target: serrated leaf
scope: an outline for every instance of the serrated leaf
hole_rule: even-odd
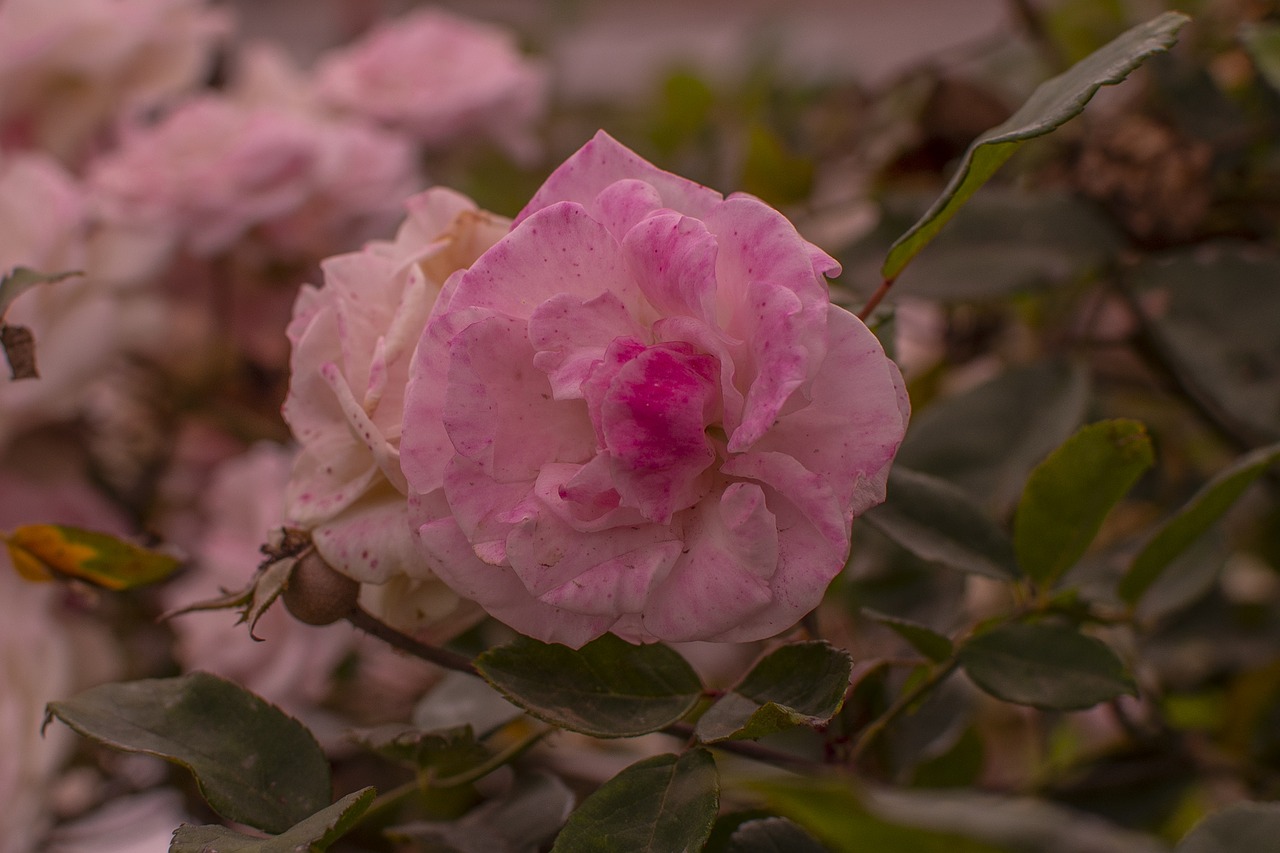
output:
[[[915,255],[924,248],[961,207],[1025,141],[1049,133],[1080,113],[1101,86],[1119,83],[1150,56],[1168,50],[1176,40],[1178,32],[1190,19],[1182,13],[1169,12],[1128,31],[1061,74],[1040,85],[1022,107],[1003,123],[980,135],[966,151],[955,174],[940,197],[924,216],[891,247],[882,269],[885,280],[894,280]]]
[[[1154,451],[1143,424],[1130,420],[1109,420],[1088,425],[1076,433],[1033,470],[1026,485],[1014,519],[1014,545],[1018,562],[1027,576],[1046,589],[1081,558],[1093,540],[1110,510],[1154,462]]]
[[[366,787],[347,796],[328,807],[294,825],[282,834],[266,839],[249,836],[221,826],[181,826],[175,832],[168,853],[323,853],[336,841],[351,830],[373,802],[376,792],[373,787]]]
[[[571,730],[599,737],[629,737],[656,731],[684,717],[698,701],[703,687],[697,674],[679,654],[663,644],[631,645],[609,633],[577,650],[524,637],[485,652],[475,660],[476,669],[509,700],[540,719]]]
[[[805,829],[789,819],[780,817],[771,817],[745,821],[731,834],[725,853],[827,853],[827,849]]]
[[[941,662],[950,658],[953,652],[953,645],[950,639],[917,622],[875,611],[864,607],[862,612],[870,618],[892,630],[909,643],[918,651],[934,662]]]
[[[677,853],[700,850],[709,836],[716,817],[719,803],[719,781],[714,759],[706,749],[698,748],[680,755],[666,754],[644,760],[628,767],[589,796],[571,816],[556,840],[551,853],[611,853],[623,850],[636,853]]]
[[[972,638],[959,649],[959,662],[974,683],[986,692],[1003,700],[1044,709],[1063,710],[1085,709],[1127,693],[1136,695],[1136,686],[1117,656],[1105,643],[1067,627],[1038,624],[1013,624],[1003,626]]]
[[[1089,373],[1079,365],[1048,360],[1014,368],[965,393],[933,403],[914,415],[895,464],[940,477],[962,487],[1001,518],[1014,507],[1030,470],[1073,433],[1085,417],[1090,397]]]
[[[1175,849],[1174,853],[1245,853],[1249,851],[1264,851],[1273,849],[1280,834],[1280,804],[1272,802],[1245,802],[1231,805],[1206,817],[1190,830]]]
[[[61,524],[33,524],[20,527],[3,538],[15,569],[28,580],[45,581],[57,578],[81,580],[106,589],[118,591],[157,582],[168,577],[181,566],[181,561],[167,554],[143,548],[109,534]]]
[[[1016,579],[1019,574],[1012,544],[1007,536],[964,490],[940,478],[896,466],[890,471],[886,501],[864,514],[862,518],[890,539],[922,559],[968,572],[1004,580]]]
[[[1127,604],[1134,605],[1171,563],[1215,524],[1255,480],[1280,458],[1280,445],[1272,445],[1246,454],[1210,480],[1173,516],[1162,525],[1134,559],[1118,586],[1119,595]]]
[[[182,676],[102,685],[47,706],[47,718],[58,718],[80,734],[113,748],[157,756],[190,769],[210,806],[221,816],[272,833],[281,833],[328,806],[331,794],[328,760],[310,732],[297,721],[238,685],[207,673],[197,672]]]
[[[852,660],[848,653],[825,642],[813,641],[784,645],[762,658],[734,688],[719,698],[699,719],[695,731],[698,738],[705,743],[736,739],[754,739],[796,726],[815,726],[825,724],[841,708],[852,670]]]
[[[66,271],[54,273],[44,273],[24,267],[15,267],[0,279],[0,321],[3,319],[12,303],[23,293],[41,284],[54,283],[82,274],[77,271]]]

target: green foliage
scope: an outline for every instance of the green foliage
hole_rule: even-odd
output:
[[[1107,514],[1154,462],[1154,450],[1142,424],[1128,420],[1109,420],[1084,427],[1031,472],[1014,520],[1014,544],[1019,564],[1030,579],[1045,590],[1081,558],[1094,539]]]
[[[953,178],[930,210],[893,245],[881,270],[886,281],[896,278],[915,255],[924,248],[960,208],[1026,140],[1049,133],[1080,113],[1101,86],[1119,83],[1150,56],[1168,50],[1176,39],[1177,33],[1190,19],[1180,13],[1166,13],[1149,22],[1132,29],[1084,59],[1065,73],[1042,84],[1019,110],[1005,122],[981,135],[971,144]]]
[[[897,466],[890,473],[886,501],[862,516],[866,521],[890,539],[922,559],[968,572],[1004,580],[1016,578],[1019,574],[1012,545],[1007,536],[963,490],[939,478]]]
[[[707,750],[698,748],[678,756],[673,754],[660,755],[631,765],[598,789],[571,815],[553,847],[553,853],[608,853],[623,850],[639,853],[671,853],[700,850],[711,832],[719,804],[719,782],[714,759]]]
[[[966,673],[983,690],[1003,700],[1044,709],[1063,710],[1084,709],[1127,693],[1136,694],[1136,686],[1115,654],[1105,643],[1066,627],[1043,624],[1010,624],[979,634],[964,644],[959,651],[959,660]]]
[[[863,613],[892,630],[908,642],[919,652],[934,662],[941,662],[950,658],[953,652],[952,642],[946,637],[921,624],[905,619],[864,609]]]
[[[298,823],[281,834],[265,839],[247,835],[219,826],[181,826],[175,831],[169,853],[301,853],[323,853],[336,841],[351,830],[370,806],[376,793],[373,788],[364,788],[347,796],[330,806]]]
[[[852,661],[849,654],[823,641],[786,644],[762,658],[734,688],[723,695],[699,718],[695,732],[700,741],[707,743],[735,739],[755,739],[799,725],[816,726],[825,723],[839,710],[849,685]]]
[[[633,645],[607,634],[577,650],[524,637],[480,655],[474,663],[478,671],[509,700],[536,717],[567,729],[601,737],[627,737],[656,731],[679,720],[692,710],[701,695],[702,685],[695,671],[674,651],[663,644]]]
[[[826,849],[803,827],[785,818],[772,817],[745,821],[732,833],[724,853],[826,853]]]
[[[81,734],[112,748],[157,756],[190,769],[209,805],[223,817],[272,833],[282,833],[325,808],[331,800],[329,763],[310,732],[294,719],[235,684],[207,673],[197,672],[185,676],[101,685],[83,692],[70,699],[49,704],[47,712]]]
[[[1169,565],[1217,522],[1255,480],[1280,458],[1280,444],[1256,450],[1242,457],[1207,483],[1186,505],[1160,527],[1135,558],[1129,570],[1119,583],[1118,592],[1127,603],[1134,604]]]

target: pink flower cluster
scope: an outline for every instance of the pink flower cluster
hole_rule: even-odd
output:
[[[414,202],[418,210],[438,208],[446,199],[463,214],[451,224],[403,231],[394,246],[329,262],[326,287],[301,298],[294,328],[293,388],[286,413],[307,450],[295,474],[293,513],[311,518],[339,569],[361,580],[387,580],[389,555],[397,572],[431,572],[492,615],[527,635],[576,647],[608,631],[633,641],[754,640],[786,630],[816,605],[848,556],[851,518],[883,499],[888,468],[905,431],[909,405],[899,371],[864,324],[830,302],[824,276],[839,270],[835,261],[801,237],[782,215],[752,196],[721,194],[653,167],[602,132],[554,172],[506,233],[475,231],[475,213],[455,198],[427,195]],[[360,525],[333,526],[370,494],[392,492],[405,494],[416,550],[407,556],[383,516],[362,515]],[[462,236],[472,250],[446,264],[424,298],[424,265]],[[327,293],[330,315],[316,311]]]

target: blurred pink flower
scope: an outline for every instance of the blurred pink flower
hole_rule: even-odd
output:
[[[304,286],[298,297],[288,335],[293,346],[290,390],[283,412],[302,448],[287,490],[289,522],[311,531],[317,549],[329,564],[355,580],[377,584],[415,580],[423,582],[403,587],[392,602],[401,614],[417,614],[413,621],[424,626],[448,617],[458,607],[458,597],[433,579],[414,546],[406,515],[405,486],[398,459],[404,390],[412,354],[440,289],[454,271],[465,268],[506,232],[510,221],[477,210],[469,199],[445,189],[432,189],[408,200],[409,215],[393,242],[372,242],[362,250],[324,261],[324,287]]]
[[[410,144],[403,138],[355,121],[333,120],[263,105],[245,105],[231,97],[210,95],[191,99],[153,126],[134,125],[124,128],[121,146],[92,162],[87,182],[105,217],[157,229],[188,245],[194,253],[208,255],[222,251],[255,227],[271,246],[286,252],[323,254],[337,247],[355,244],[393,222],[400,200],[420,186]]]
[[[578,646],[607,631],[635,641],[752,641],[785,630],[815,606],[849,554],[851,518],[883,499],[888,468],[905,431],[909,404],[899,372],[861,321],[830,303],[824,275],[839,270],[835,261],[801,238],[785,217],[752,196],[720,194],[658,169],[602,133],[553,173],[502,240],[446,286],[414,358],[404,412],[401,460],[424,553],[439,577],[513,628],[542,640]]]
[[[541,66],[521,55],[511,34],[496,26],[461,18],[438,10],[427,9],[384,23],[359,42],[332,52],[317,67],[319,97],[336,109],[355,113],[409,133],[427,145],[443,145],[472,134],[489,135],[518,157],[534,154],[531,125],[545,112],[547,97],[547,77]]]
[[[230,679],[296,715],[308,717],[331,688],[331,675],[341,660],[355,648],[355,631],[344,625],[315,628],[294,620],[281,606],[268,610],[255,629],[265,642],[255,642],[231,611],[194,612],[176,617],[170,622],[177,636],[177,655],[186,670],[204,670]],[[206,525],[191,547],[194,566],[163,590],[167,607],[175,608],[217,596],[224,590],[244,588],[264,558],[259,548],[284,521],[284,492],[293,455],[288,449],[264,442],[219,466],[202,506]]]
[[[209,70],[216,41],[230,29],[231,20],[226,10],[213,8],[198,0],[7,0],[0,5],[0,140],[8,146],[39,147],[65,158],[77,158],[91,137],[116,116],[152,108],[201,82]]]
[[[4,318],[7,323],[29,327],[36,339],[39,379],[12,382],[6,374],[0,375],[0,448],[21,430],[72,417],[84,406],[88,386],[120,363],[125,353],[149,351],[163,322],[163,307],[153,294],[137,286],[151,271],[145,259],[155,255],[121,232],[90,220],[84,191],[64,169],[44,154],[25,152],[0,157],[0,275],[20,265],[48,273],[83,271],[84,275],[38,286],[18,297]]]

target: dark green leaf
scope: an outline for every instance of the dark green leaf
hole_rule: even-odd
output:
[[[168,853],[323,853],[337,840],[352,829],[372,802],[376,792],[374,788],[368,787],[349,795],[314,815],[303,820],[280,835],[266,839],[248,836],[220,826],[181,826],[175,832]]]
[[[1219,529],[1213,529],[1204,534],[1170,562],[1139,600],[1134,609],[1134,615],[1139,622],[1148,623],[1183,610],[1203,597],[1213,588],[1229,555],[1229,550],[1226,535]]]
[[[1189,832],[1176,847],[1175,853],[1249,853],[1273,850],[1280,835],[1280,803],[1268,802],[1248,802],[1234,804],[1206,817]]]
[[[1014,624],[1000,627],[971,639],[959,651],[960,663],[974,683],[990,694],[1006,701],[1045,709],[1064,710],[1084,709],[1126,693],[1136,693],[1136,687],[1115,653],[1104,643],[1070,628],[1038,624]]]
[[[310,732],[294,719],[235,684],[207,673],[198,672],[178,677],[101,685],[49,706],[46,711],[81,734],[113,748],[158,756],[190,769],[209,804],[223,817],[269,832],[281,833],[327,806],[331,793],[328,761]]]
[[[922,559],[968,572],[1004,580],[1017,578],[1018,572],[1011,541],[964,490],[944,480],[896,465],[890,472],[886,502],[862,515],[863,519],[896,543]]]
[[[521,637],[506,645],[486,651],[475,660],[476,669],[509,700],[540,719],[571,730],[599,737],[629,737],[656,731],[680,719],[692,709],[701,695],[702,685],[696,673],[678,653],[663,644],[634,646],[608,633],[578,650]]]
[[[1280,288],[1273,286],[1280,277],[1280,256],[1239,243],[1198,244],[1193,250],[1171,253],[1139,265],[1132,274],[1135,294],[1149,292],[1158,297],[1145,302],[1152,343],[1180,378],[1180,384],[1233,433],[1255,446],[1280,441],[1280,366],[1275,319],[1280,313]]]
[[[1084,426],[1033,471],[1024,490],[1014,521],[1014,544],[1019,564],[1029,577],[1046,589],[1082,557],[1095,537],[1106,515],[1154,462],[1154,453],[1144,425],[1132,420],[1110,420]]]
[[[717,700],[699,719],[696,728],[697,737],[705,743],[731,739],[754,739],[799,725],[816,726],[826,723],[839,709],[849,685],[852,661],[848,653],[823,641],[787,644],[773,651],[757,663],[738,685]]]
[[[1026,140],[1046,134],[1080,113],[1101,86],[1119,83],[1150,56],[1167,50],[1175,41],[1179,29],[1190,20],[1180,13],[1168,12],[1123,34],[1064,73],[1040,85],[1022,107],[1004,123],[980,135],[967,150],[955,174],[938,200],[920,220],[893,245],[882,269],[882,276],[889,281],[896,278],[915,255],[929,242],[956,212]]]
[[[1255,480],[1280,457],[1280,444],[1247,453],[1213,478],[1192,497],[1174,516],[1164,523],[1136,557],[1118,587],[1119,595],[1129,604],[1135,604],[1166,567],[1216,523]]]
[[[959,834],[928,829],[883,819],[867,809],[854,785],[846,777],[826,778],[782,778],[752,783],[750,787],[760,793],[771,807],[802,825],[833,850],[842,853],[870,853],[874,851],[908,851],[912,853],[1004,853],[1003,849]]]
[[[747,821],[739,826],[730,839],[725,853],[827,853],[828,849],[801,826],[785,818],[773,817]]]
[[[888,627],[908,642],[918,651],[934,662],[940,662],[948,659],[952,655],[953,647],[950,639],[919,623],[864,608],[863,613],[877,622]]]
[[[573,813],[554,844],[553,853],[613,853],[618,850],[639,853],[677,853],[700,850],[710,834],[718,810],[719,782],[714,759],[707,750],[698,748],[679,756],[672,754],[659,755],[631,765],[598,789]]]
[[[1069,436],[1084,419],[1090,396],[1089,374],[1078,365],[1050,361],[1014,368],[964,394],[938,401],[914,415],[896,464],[938,476],[962,487],[1001,517],[1013,508],[1030,470]]]

